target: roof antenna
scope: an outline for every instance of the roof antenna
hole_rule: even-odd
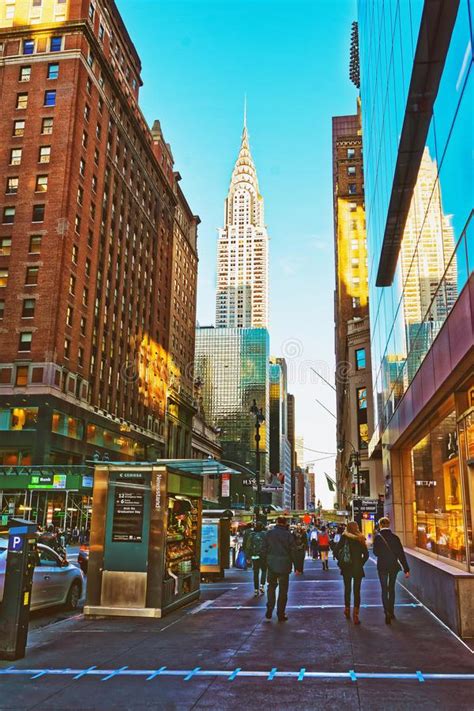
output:
[[[245,93],[244,98],[244,123],[243,121],[244,129],[248,128],[247,127],[247,96]]]

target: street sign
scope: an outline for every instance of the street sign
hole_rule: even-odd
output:
[[[18,553],[23,550],[23,545],[25,538],[23,535],[10,534],[8,542],[8,551]]]

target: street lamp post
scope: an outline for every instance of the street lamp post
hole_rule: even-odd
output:
[[[249,412],[255,416],[255,432],[256,454],[256,500],[255,511],[256,519],[258,520],[260,512],[261,489],[260,472],[260,426],[265,420],[262,408],[258,408],[255,398]]]

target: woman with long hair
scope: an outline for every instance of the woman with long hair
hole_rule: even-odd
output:
[[[344,581],[344,593],[345,609],[344,613],[346,618],[350,619],[351,594],[353,589],[354,602],[353,615],[353,621],[355,625],[360,624],[359,613],[361,598],[360,592],[362,578],[365,577],[364,570],[364,566],[369,556],[365,538],[359,529],[357,522],[353,521],[348,523],[346,530],[343,533],[339,542],[336,547],[335,553]]]

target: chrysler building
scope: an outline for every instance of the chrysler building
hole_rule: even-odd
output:
[[[263,199],[259,192],[257,174],[250,151],[245,115],[240,151],[232,175],[228,194],[225,203],[224,227],[219,230],[218,243],[217,272],[216,327],[268,328],[268,236],[264,221],[264,208]]]

